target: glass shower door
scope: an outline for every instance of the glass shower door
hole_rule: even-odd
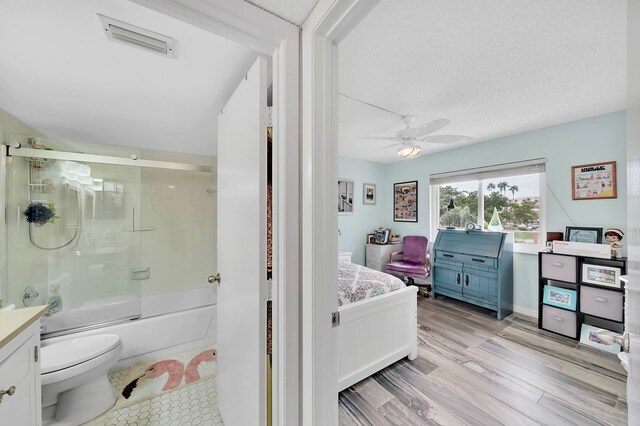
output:
[[[46,304],[51,306],[50,313],[43,319],[44,333],[54,333],[141,317],[140,281],[148,278],[148,271],[140,264],[141,248],[140,232],[135,231],[136,206],[139,202],[140,186],[140,167],[22,157],[10,157],[7,166],[7,183],[8,299],[18,307]]]

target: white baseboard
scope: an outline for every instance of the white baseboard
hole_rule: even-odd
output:
[[[525,316],[530,317],[535,320],[539,319],[538,318],[538,311],[533,309],[526,308],[517,306],[513,306],[513,310],[514,314],[520,314]]]

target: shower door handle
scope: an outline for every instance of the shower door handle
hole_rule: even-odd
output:
[[[220,273],[218,273],[214,276],[215,275],[210,275],[208,278],[208,282],[211,284],[215,283],[216,281],[219,285],[221,282],[221,278]]]

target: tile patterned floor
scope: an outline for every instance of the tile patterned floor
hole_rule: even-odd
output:
[[[216,378],[211,378],[182,388],[136,404],[116,410],[112,410],[86,424],[92,426],[199,426],[224,425],[217,404],[217,389]],[[121,390],[127,369],[109,374],[109,378],[114,388]]]

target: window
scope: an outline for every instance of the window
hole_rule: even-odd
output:
[[[450,228],[463,229],[467,223],[476,223],[481,225],[483,229],[491,231],[501,231],[513,233],[515,250],[522,252],[537,252],[545,239],[541,237],[544,227],[544,196],[545,160],[533,160],[531,161],[506,164],[482,168],[432,175],[430,180],[432,195],[432,238],[436,238],[437,228]]]
[[[478,213],[478,181],[471,181],[442,185],[439,189],[439,228],[448,227],[462,228],[469,222],[477,223]]]

